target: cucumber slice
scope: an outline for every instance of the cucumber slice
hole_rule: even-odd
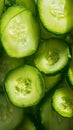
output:
[[[40,72],[34,67],[28,65],[24,65],[22,66],[17,68],[10,72],[7,76],[5,80],[5,88],[9,98],[14,105],[21,107],[26,107],[34,105],[38,103],[44,95],[44,91],[45,93],[44,88],[45,88],[44,85],[44,81],[42,76]]]
[[[54,93],[52,99],[52,105],[53,107],[61,116],[66,117],[73,117],[73,91],[70,87],[66,86],[64,87],[58,88]]]
[[[43,103],[40,108],[40,116],[41,122],[45,129],[48,130],[72,130],[71,127],[73,128],[73,125],[70,124],[73,120],[72,118],[65,118],[63,117],[55,111],[54,110],[53,108],[52,110],[51,101],[51,97],[48,98],[47,96],[47,98]]]
[[[53,74],[58,72],[62,70],[67,64],[70,57],[71,57],[68,44],[63,40],[54,38],[53,39],[45,40],[39,45],[39,49],[38,49],[35,57],[34,60],[35,65],[38,69],[46,74]]]
[[[24,116],[24,110],[20,108],[18,108],[11,104],[11,103],[7,97],[7,96],[2,93],[0,93],[0,130],[12,130],[20,124]]]
[[[2,18],[1,23],[1,40],[4,48],[9,56],[18,58],[23,57],[25,57],[33,54],[36,50],[38,46],[39,38],[40,38],[39,35],[40,31],[39,30],[39,26],[38,22],[35,18],[30,11],[22,7],[18,6],[13,6],[15,7],[10,7],[5,13]]]
[[[73,88],[73,45],[71,46],[72,52],[72,56],[70,64],[66,75],[67,75],[67,80],[70,86]]]
[[[69,32],[73,27],[73,14],[70,12],[73,12],[73,0],[38,0],[38,5],[39,15],[42,22],[45,27],[50,31],[56,34],[63,34]]]
[[[20,58],[18,59],[16,58],[12,58],[8,56],[4,50],[3,51],[2,56],[0,58],[0,88],[3,88],[4,84],[4,80],[7,73],[11,70],[19,66],[24,64],[25,61],[24,58]]]

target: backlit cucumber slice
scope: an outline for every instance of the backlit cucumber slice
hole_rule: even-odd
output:
[[[37,21],[31,12],[31,11],[28,10],[23,7],[17,6],[12,7],[8,8],[8,9],[4,14],[1,20],[1,40],[4,48],[9,56],[18,58],[23,57],[25,57],[33,54],[36,50],[38,46],[39,38],[40,31],[39,30],[39,25]]]
[[[9,98],[14,105],[21,107],[26,107],[34,105],[38,103],[44,95],[44,81],[42,76],[40,72],[34,67],[28,65],[24,65],[22,66],[17,68],[13,70],[9,73],[8,74],[5,80],[5,88]]]
[[[58,72],[62,70],[67,64],[70,57],[71,57],[69,47],[67,43],[63,40],[54,38],[51,39],[47,40],[44,40],[40,45],[36,53],[36,57],[35,55],[34,62],[35,64],[38,69],[46,74],[53,74]]]

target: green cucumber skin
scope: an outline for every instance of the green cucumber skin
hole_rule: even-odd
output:
[[[71,88],[72,90],[73,88],[73,82],[72,82],[70,77],[69,76],[68,71],[67,69],[66,75],[66,79],[68,83]]]
[[[7,53],[10,57],[20,58],[22,57],[26,57],[31,55],[34,54],[38,47],[39,42],[40,38],[40,30],[38,20],[36,20],[35,15],[34,17],[32,13],[30,13],[32,12],[20,6],[13,6],[9,8],[8,9],[4,14],[1,20],[1,38],[2,44]],[[8,35],[9,37],[6,36]],[[19,25],[20,23],[20,27]],[[15,29],[14,27],[15,25]]]
[[[45,28],[49,31],[57,35],[61,34],[62,35],[62,34],[66,34],[69,32],[73,29],[73,24],[72,23],[73,23],[73,20],[72,20],[73,16],[71,12],[73,12],[73,8],[71,7],[73,5],[73,1],[71,0],[71,1],[67,0],[64,1],[65,2],[65,5],[64,6],[66,6],[66,7],[64,7],[64,8],[67,8],[68,10],[64,10],[65,11],[64,13],[67,13],[63,15],[66,15],[66,16],[64,16],[65,18],[64,18],[66,21],[62,21],[60,23],[57,23],[58,22],[60,21],[55,17],[55,22],[52,22],[53,21],[53,19],[50,21],[50,24],[48,28],[49,18],[48,16],[49,14],[48,14],[48,11],[49,9],[48,9],[49,7],[48,6],[49,6],[49,0],[48,1],[47,0],[45,1],[45,0],[38,0],[37,5],[38,5],[39,18],[40,17],[41,22]],[[63,9],[63,8],[61,8],[61,6],[63,6],[63,5],[56,5],[56,2],[57,4],[60,4],[60,1],[57,2],[57,1],[55,1],[54,2],[52,0],[50,2],[52,2],[51,4],[54,3],[55,5],[54,6],[55,6],[55,10],[54,11],[56,11],[56,9],[57,9],[57,11],[63,11],[63,10],[59,10],[61,8],[61,9]],[[43,18],[43,15],[44,13],[43,13],[43,8],[45,8],[45,10],[47,10],[47,12],[46,11],[44,16],[46,17],[46,20],[45,20],[45,18]],[[67,22],[67,23],[65,23],[65,26],[63,27],[63,25],[64,23],[63,24],[61,24],[62,22]],[[59,24],[61,24],[59,28],[57,28]],[[60,8],[59,9],[57,9],[58,6],[60,6]],[[56,14],[52,14],[52,15],[56,15]],[[46,5],[46,2],[47,2],[47,5]],[[55,12],[55,13],[58,13],[58,12]],[[62,2],[61,4],[63,4]],[[48,21],[48,23],[46,21]],[[67,26],[67,24],[69,25]],[[43,2],[43,5],[42,5]],[[53,29],[52,26],[53,26]],[[69,5],[71,5],[69,6]],[[61,20],[63,20],[61,19]],[[46,6],[47,6],[47,7]],[[47,15],[46,15],[47,14]],[[67,17],[67,18],[66,17]],[[48,19],[48,20],[47,20]],[[58,20],[58,21],[57,20]],[[56,23],[57,23],[57,24]],[[64,27],[65,27],[65,28]]]
[[[22,108],[25,107],[33,106],[34,105],[38,104],[43,97],[45,93],[45,85],[44,80],[41,73],[34,67],[33,67],[29,65],[23,65],[21,66],[16,68],[12,70],[6,75],[5,82],[5,89],[7,93],[9,98],[14,105]],[[26,76],[24,76],[22,77],[24,78],[25,77],[25,80],[27,76],[28,77],[28,79],[30,75],[27,75],[27,74],[28,69],[31,73],[31,76],[32,78],[34,74],[34,80],[36,80],[35,77],[36,75],[37,80],[34,84],[36,85],[37,83],[39,86],[40,87],[36,86],[35,85],[35,89],[34,86],[32,86],[34,89],[34,92],[36,88],[36,91],[33,96],[32,94],[31,96],[32,92],[33,91],[30,92],[31,98],[30,96],[31,100],[30,101],[29,96],[28,94],[27,99],[25,96],[21,98],[19,95],[20,100],[19,98],[20,101],[17,101],[11,97],[13,97],[13,94],[9,91],[12,91],[9,89],[11,89],[9,85],[8,84],[8,80],[10,84],[11,77],[10,79],[11,75],[13,78],[13,72],[16,79],[16,71],[18,71],[17,74],[18,72],[18,77],[20,77],[21,75],[21,71],[19,76],[19,71],[23,69],[22,75],[24,75],[23,73],[25,69],[26,71]],[[14,91],[14,94],[16,97],[14,89],[13,91]],[[33,81],[33,79],[31,84],[32,85]],[[22,92],[19,93],[23,94],[24,92],[20,93]],[[32,72],[33,70],[33,74],[32,76]],[[34,95],[34,98],[31,97],[33,97]],[[13,89],[15,88],[11,88]],[[25,91],[25,89],[23,90]],[[36,96],[37,94],[37,98]],[[12,81],[13,83],[13,80]],[[31,89],[33,90],[32,88]],[[27,94],[27,91],[26,92]]]
[[[38,49],[35,54],[34,63],[37,68],[42,72],[48,75],[53,75],[57,74],[61,72],[63,72],[67,69],[69,65],[69,61],[71,60],[71,56],[70,47],[68,43],[64,40],[59,38],[51,38],[48,40],[44,40],[44,42],[41,42],[41,43],[38,48]],[[64,42],[64,46],[65,46],[66,46],[66,51],[67,54],[66,55],[67,59],[66,57],[67,61],[64,61],[66,62],[61,65],[63,66],[58,67],[58,70],[56,66],[56,71],[55,69],[51,71],[50,70],[52,69],[48,68],[47,64],[46,62],[44,65],[43,59],[47,60],[46,59],[45,57],[46,57],[44,53],[42,52],[46,52],[47,49],[48,51],[49,47],[49,43],[51,43],[53,42],[53,44],[51,47],[51,44],[50,44],[51,48],[52,49],[54,45],[54,43],[59,42],[60,42],[60,46],[61,46],[61,42],[62,42],[62,46]],[[52,66],[51,64],[51,68],[55,68]],[[43,56],[45,58],[42,58],[42,54]],[[43,50],[43,51],[41,49],[42,46]],[[57,49],[61,49],[59,48],[57,47]],[[47,62],[49,63],[48,59]],[[48,47],[46,47],[47,45]],[[65,47],[64,47],[64,50],[65,48]],[[42,67],[43,65],[44,67]],[[45,67],[46,65],[47,67]],[[62,60],[62,57],[61,58]],[[43,60],[40,60],[41,59]]]
[[[73,103],[72,105],[73,96],[72,98],[73,90],[69,87],[68,83],[66,86],[61,86],[61,88],[58,88],[54,93],[52,96],[52,105],[53,109],[63,117],[69,118],[69,119],[73,117],[72,108],[73,110]],[[59,102],[60,99],[60,104]]]
[[[73,45],[71,43],[71,56],[72,54],[71,60],[69,64],[69,66],[66,72],[66,77],[67,81],[72,89],[73,89]]]

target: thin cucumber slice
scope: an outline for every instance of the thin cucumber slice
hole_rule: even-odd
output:
[[[14,58],[12,58],[8,56],[4,50],[3,49],[2,56],[0,58],[0,88],[3,88],[4,86],[4,80],[7,73],[11,70],[19,66],[24,64],[25,61],[24,58],[18,58],[20,59]]]
[[[70,57],[71,57],[68,44],[63,40],[54,38],[47,40],[45,40],[40,44],[38,49],[36,53],[36,55],[34,59],[34,62],[36,66],[38,69],[46,74],[53,74],[58,72],[62,70],[67,64]]]
[[[10,7],[5,13],[2,18],[1,23],[1,38],[2,44],[4,48],[9,56],[19,58],[28,56],[34,54],[38,46],[40,35],[39,26],[38,22],[35,18],[30,11],[22,7],[18,6],[13,6],[15,7]]]
[[[39,15],[42,22],[45,27],[50,31],[56,34],[63,34],[69,32],[73,27],[73,14],[70,12],[73,12],[73,7],[72,9],[73,4],[73,0],[38,0],[38,5]]]
[[[65,118],[60,115],[60,114],[55,111],[54,110],[51,105],[51,97],[48,98],[47,96],[47,98],[41,106],[40,109],[40,114],[41,122],[45,129],[48,130],[71,130],[71,128],[73,125],[72,125],[69,123],[73,121],[73,119],[71,118]]]
[[[21,122],[23,120],[24,114],[24,110],[20,108],[16,107],[12,104],[11,103],[7,97],[7,96],[2,93],[0,93],[0,130],[12,130],[18,126]]]
[[[54,93],[52,99],[52,105],[55,110],[62,116],[65,117],[70,117],[68,118],[73,117],[73,91],[70,87],[66,86],[64,87],[58,88]]]
[[[24,65],[22,66],[17,68],[10,72],[7,76],[5,80],[5,88],[9,98],[14,105],[21,107],[25,107],[32,106],[38,103],[44,95],[45,90],[44,92],[45,85],[44,87],[44,82],[43,78],[41,74],[36,68],[29,65]]]

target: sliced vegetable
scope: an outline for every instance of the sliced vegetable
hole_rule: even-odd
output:
[[[72,57],[68,70],[66,74],[67,76],[67,80],[71,87],[73,88],[73,45],[71,46],[72,52]]]
[[[13,70],[9,73],[8,74],[5,80],[5,88],[9,98],[13,104],[19,107],[25,107],[32,106],[38,103],[44,95],[45,90],[44,92],[45,85],[44,87],[44,81],[42,76],[40,72],[34,67],[28,65],[24,65],[22,66],[17,68]]]
[[[24,8],[24,7],[19,6],[16,6],[12,7],[8,8],[8,9],[3,16],[1,20],[1,40],[4,48],[9,56],[18,58],[23,57],[25,57],[33,54],[36,50],[37,49],[40,36],[39,25],[37,21],[30,11]]]
[[[38,0],[38,6],[39,14],[41,21],[46,28],[50,31],[56,34],[63,34],[69,32],[73,27],[73,14],[70,12],[73,12],[73,7],[72,9],[73,1],[73,0]]]
[[[70,87],[66,86],[64,87],[58,88],[54,93],[52,99],[52,105],[53,107],[61,116],[66,117],[73,117],[73,91]]]
[[[68,44],[63,40],[54,38],[52,39],[46,40],[42,42],[39,46],[39,48],[36,53],[36,55],[34,59],[35,64],[38,69],[46,74],[53,74],[58,72],[62,70],[67,64],[70,57],[71,57]]]

